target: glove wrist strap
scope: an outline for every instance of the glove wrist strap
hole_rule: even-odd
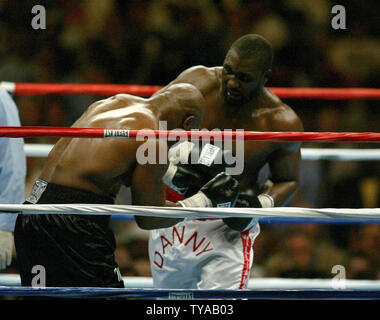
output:
[[[169,187],[173,190],[180,194],[184,194],[186,192],[187,188],[183,188],[177,187],[174,183],[173,185],[173,180],[178,169],[179,168],[175,165],[171,163],[169,163],[169,166],[165,174],[162,179],[163,182]]]
[[[259,195],[258,194],[258,199],[263,208],[270,208],[274,207],[274,200],[270,195],[263,193]]]
[[[197,207],[202,208],[209,207],[213,207],[212,201],[201,191],[198,192],[198,193],[192,196],[181,201],[178,201],[178,203],[180,203],[182,207]]]

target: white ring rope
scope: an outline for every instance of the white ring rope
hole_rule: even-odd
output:
[[[325,149],[321,148],[301,148],[302,160],[325,160],[348,161],[373,161],[380,160],[380,149],[345,149],[327,148]],[[54,145],[48,144],[25,144],[24,149],[27,156],[32,157],[47,157]]]
[[[288,207],[262,208],[202,208],[168,207],[142,206],[127,205],[67,204],[28,204],[24,205],[6,204],[0,204],[0,212],[6,213],[43,214],[79,214],[102,215],[110,215],[114,214],[129,215],[150,216],[172,218],[191,218],[195,219],[202,218],[226,218],[230,217],[253,218],[277,217],[286,218],[300,218],[349,219],[359,219],[380,220],[380,208],[366,208],[362,209],[338,208],[324,208],[320,209],[310,208]]]
[[[304,278],[300,279],[284,278],[249,278],[247,289],[327,289],[331,289],[338,285],[334,279],[308,279]],[[345,290],[369,290],[380,291],[380,280],[366,280],[344,279],[339,279],[339,285],[345,287]],[[153,279],[149,277],[123,277],[125,288],[153,288]],[[20,276],[17,274],[0,274],[0,286],[21,286]]]
[[[3,81],[1,82],[0,83],[0,87],[4,88],[8,92],[13,94],[15,90],[16,85],[17,84],[13,82]]]
[[[24,149],[26,156],[31,157],[47,157],[49,153],[54,146],[55,145],[47,144],[24,144]]]
[[[301,151],[302,156],[302,160],[324,160],[347,161],[380,161],[380,149],[351,149],[323,148],[302,148]]]

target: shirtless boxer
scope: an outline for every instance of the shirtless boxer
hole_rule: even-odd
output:
[[[155,288],[235,289],[246,288],[253,259],[253,243],[260,230],[256,219],[230,218],[228,219],[208,219],[184,221],[170,228],[150,231],[149,249],[152,273]],[[294,111],[266,88],[265,83],[270,75],[273,56],[272,48],[266,39],[257,35],[246,35],[234,42],[229,50],[221,67],[212,67],[196,66],[183,71],[170,85],[177,83],[190,83],[197,87],[202,93],[206,101],[205,112],[201,127],[210,130],[215,128],[224,129],[258,131],[303,131],[303,124]],[[241,190],[236,206],[247,207],[269,207],[286,205],[297,190],[299,177],[300,159],[300,143],[291,143],[244,141],[244,172],[236,177],[239,181]],[[192,165],[181,165],[169,185],[179,181],[185,181],[187,173],[190,181],[195,181],[198,174],[203,175]],[[258,184],[258,174],[265,164],[269,164],[271,184],[264,189]]]
[[[136,158],[136,152],[139,146],[146,142],[133,139],[112,139],[62,138],[57,142],[46,161],[39,179],[36,182],[26,203],[93,203],[112,204],[121,185],[131,186],[132,204],[137,205],[166,206],[175,205],[165,200],[165,188],[161,180],[167,168],[167,164],[139,164]],[[23,287],[33,285],[33,267],[39,265],[45,267],[46,279],[46,286],[124,287],[114,259],[115,239],[108,225],[111,216],[81,215],[20,215],[16,221],[15,242],[18,262]],[[73,127],[109,128],[122,129],[159,129],[159,121],[166,120],[168,129],[182,128],[188,130],[192,128],[199,128],[203,113],[204,99],[196,88],[188,84],[178,84],[169,87],[156,96],[149,99],[123,94],[93,103],[74,124]],[[193,203],[200,199],[211,201],[213,205],[219,202],[232,201],[237,197],[238,182],[229,176],[220,175],[203,186],[199,194],[192,199]],[[143,230],[170,226],[183,220],[136,216],[136,222]],[[163,146],[155,139],[147,140],[158,148]]]

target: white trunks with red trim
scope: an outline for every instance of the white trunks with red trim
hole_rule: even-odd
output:
[[[223,223],[222,219],[200,219],[196,220],[187,220],[168,228],[158,229],[150,231],[149,244],[149,252],[154,288],[206,289],[242,289],[246,288],[253,260],[253,243],[260,231],[259,224],[255,224],[248,230],[241,232],[233,230]]]

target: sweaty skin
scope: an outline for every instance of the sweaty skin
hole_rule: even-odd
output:
[[[214,128],[251,131],[303,131],[302,122],[293,110],[276,96],[264,87],[266,81],[265,76],[257,76],[260,70],[255,71],[256,63],[255,59],[240,59],[232,49],[227,55],[223,67],[213,67],[195,66],[184,71],[173,81],[169,85],[177,83],[189,83],[198,88],[205,98],[205,112],[201,127],[210,130]],[[257,195],[264,190],[260,190],[257,180],[260,169],[267,163],[269,164],[273,186],[263,191],[273,197],[276,206],[285,205],[295,193],[298,187],[300,163],[301,158],[299,142],[279,143],[281,142],[244,141],[244,172],[239,176],[233,176],[240,182],[240,190],[253,189]],[[251,219],[233,218],[223,220],[227,225],[236,230],[243,230]],[[241,92],[249,90],[249,86],[257,88],[247,100],[241,99]]]
[[[165,200],[165,186],[161,180],[167,169],[167,164],[148,164],[140,165],[136,159],[136,152],[138,148],[144,141],[136,141],[136,139],[120,138],[60,138],[50,153],[43,168],[40,178],[48,182],[85,190],[101,195],[115,197],[121,185],[130,186],[132,195],[132,205],[171,206],[176,205]],[[173,86],[159,95],[149,99],[145,99],[127,94],[121,94],[93,103],[71,127],[96,128],[131,129],[146,129],[159,130],[159,120],[167,120],[168,129],[183,128],[187,130],[194,128],[198,128],[203,114],[204,101],[202,95],[192,86],[185,84]],[[136,222],[142,229],[150,229],[168,227],[183,220],[136,216]],[[157,138],[153,143],[158,157],[158,149],[163,147],[162,143]],[[173,98],[174,95],[187,97],[184,99]]]

